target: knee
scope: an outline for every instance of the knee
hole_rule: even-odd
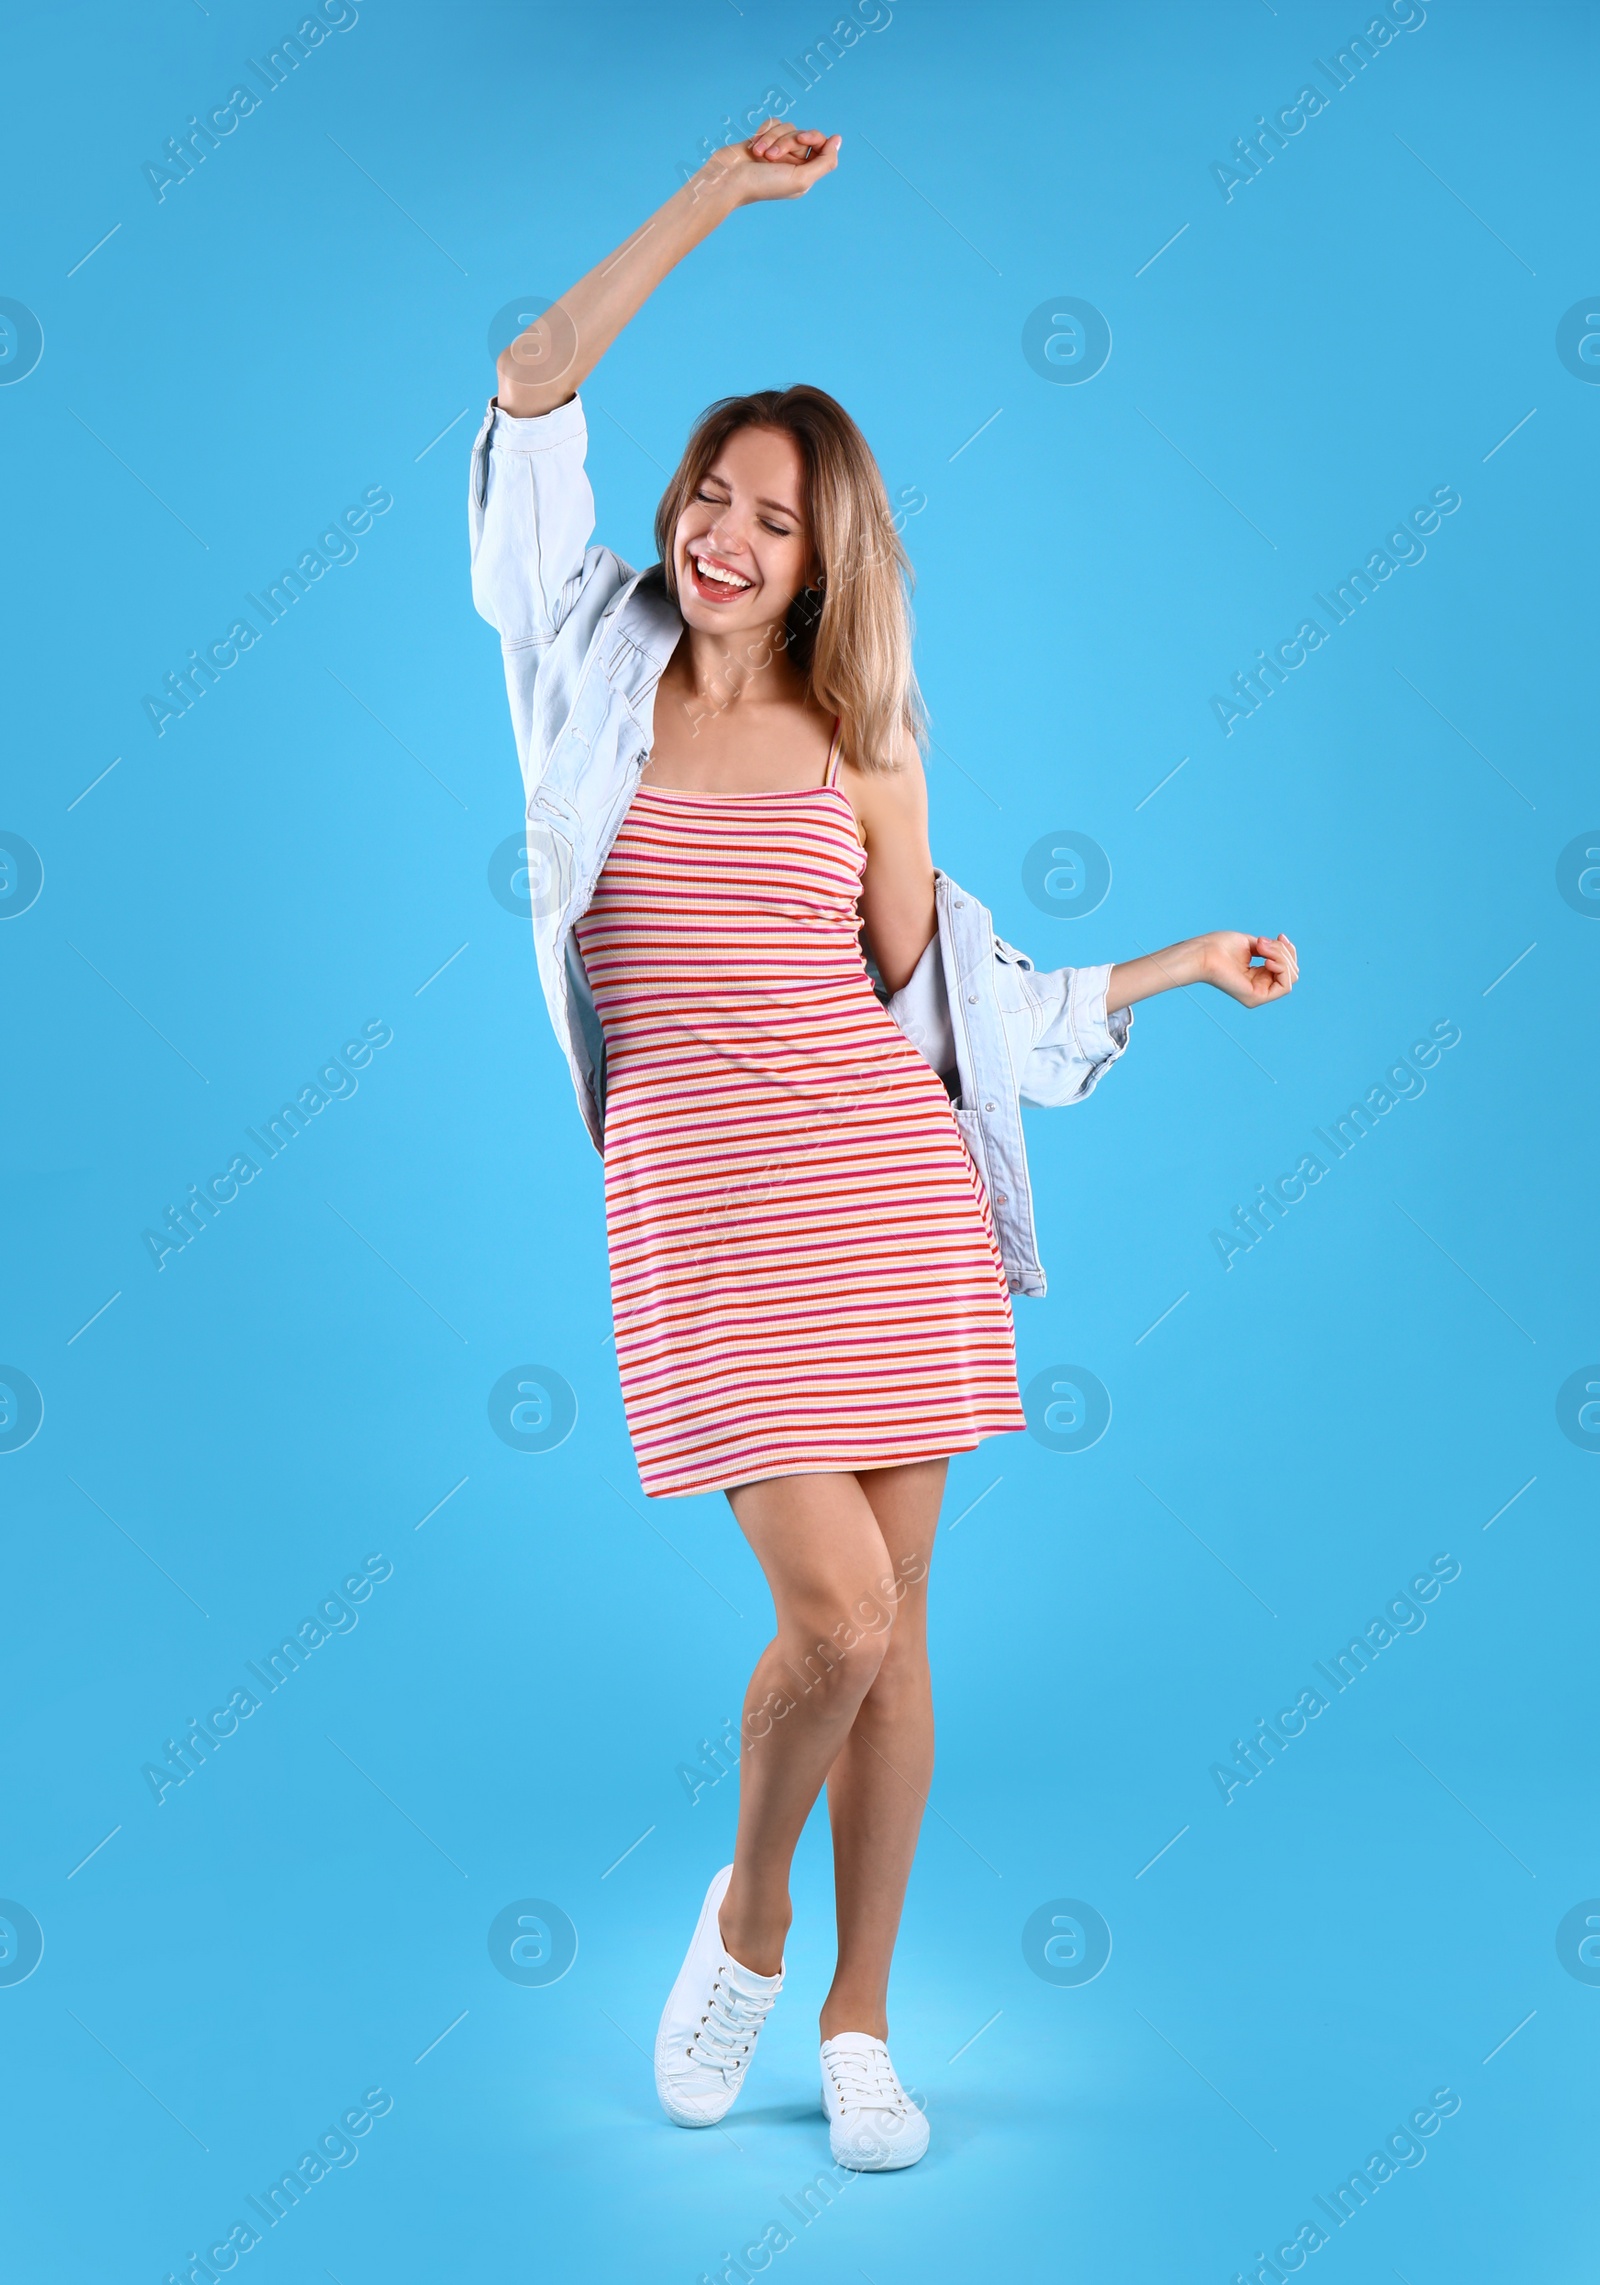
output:
[[[876,1591],[876,1584],[840,1580],[821,1593],[811,1595],[792,1615],[786,1629],[788,1655],[808,1687],[818,1683],[863,1695],[877,1677],[887,1654],[893,1627],[894,1604]]]
[[[904,1613],[884,1640],[868,1699],[876,1711],[893,1715],[926,1699],[931,1688],[925,1630]]]

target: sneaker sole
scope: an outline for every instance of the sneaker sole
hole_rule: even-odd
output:
[[[830,2133],[830,2151],[836,2165],[858,2172],[870,2172],[902,2170],[920,2162],[929,2147],[926,2141],[914,2155],[888,2152],[878,2155],[842,2154],[834,2143]]]

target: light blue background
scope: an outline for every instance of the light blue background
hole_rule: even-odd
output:
[[[1589,552],[1599,397],[1556,358],[1557,321],[1591,291],[1592,11],[1439,0],[1230,203],[1211,166],[1364,24],[1368,0],[984,8],[895,0],[799,111],[845,139],[840,175],[798,206],[739,214],[658,294],[586,392],[602,533],[635,561],[690,419],[715,394],[805,378],[853,409],[911,517],[937,853],[1041,962],[1105,960],[1218,924],[1295,936],[1304,979],[1289,1005],[1252,1018],[1209,993],[1155,1002],[1090,1107],[1029,1117],[1049,1299],[1018,1305],[1021,1377],[1075,1362],[1112,1392],[1109,1432],[1078,1456],[1016,1436],[955,1462],[932,1604],[942,1756],[891,1995],[896,2058],[934,2122],[924,2166],[852,2185],[773,2264],[780,2277],[1226,2279],[1274,2248],[1437,2087],[1462,2108],[1305,2273],[1412,2285],[1577,2273],[1593,2236],[1597,1991],[1562,1970],[1555,1929],[1600,1883],[1591,1801],[1596,1459],[1559,1430],[1556,1389],[1594,1358],[1593,1010],[1600,928],[1556,894],[1557,853],[1595,825]],[[485,331],[512,297],[554,294],[626,235],[828,24],[828,7],[711,0],[582,10],[373,0],[159,204],[141,168],[296,20],[261,0],[28,10],[7,25],[9,206],[0,289],[43,323],[39,366],[1,394],[10,674],[3,827],[40,852],[43,894],[2,929],[10,1072],[0,1357],[44,1392],[41,1432],[0,1461],[9,1612],[3,1892],[44,1928],[42,1965],[0,1994],[10,2088],[2,2164],[13,2273],[35,2285],[180,2273],[369,2086],[395,2107],[236,2274],[374,2285],[455,2276],[691,2281],[752,2240],[827,2162],[812,2041],[831,1958],[826,1829],[802,1844],[788,1988],[728,2137],[674,2132],[656,2114],[646,2053],[704,1881],[730,1851],[736,1779],[690,1800],[676,1770],[736,1707],[770,1614],[723,1500],[647,1503],[637,1488],[610,1353],[600,1177],[539,999],[530,936],[486,885],[521,806],[496,644],[468,598],[463,464],[492,381]],[[1228,1271],[1209,1236],[1436,1020],[1462,1031],[1427,1083]],[[140,1769],[374,1551],[395,1569],[336,1638],[158,1808]],[[1257,715],[1224,738],[1208,701],[1442,484],[1462,508]],[[1209,1768],[1443,1550],[1461,1576],[1266,1774],[1224,1806]],[[140,702],[371,485],[393,509],[187,716],[155,736]],[[371,1018],[394,1040],[202,1237],[155,1269],[140,1237]],[[489,1923],[519,1898],[552,1898],[579,1931],[572,1972],[531,1990],[495,1972]],[[1029,313],[1070,294],[1106,314],[1113,353],[1091,384],[1052,387],[1022,357]],[[1048,918],[1022,892],[1025,852],[1059,828],[1097,839],[1114,877],[1092,918]],[[1109,1966],[1080,1989],[1029,1972],[1021,1929],[1053,1898],[1085,1898],[1112,1928]],[[576,1390],[576,1430],[542,1457],[491,1433],[488,1389],[532,1361]]]

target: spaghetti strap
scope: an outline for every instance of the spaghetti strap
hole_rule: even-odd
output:
[[[837,774],[842,755],[842,717],[836,716],[833,735],[823,782],[824,787],[834,786],[837,781]]]

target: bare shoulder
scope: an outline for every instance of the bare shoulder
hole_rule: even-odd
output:
[[[895,747],[893,768],[866,772],[853,767],[846,756],[842,775],[848,786],[849,796],[869,839],[926,835],[928,819],[927,787],[923,762],[911,730],[902,728]]]

